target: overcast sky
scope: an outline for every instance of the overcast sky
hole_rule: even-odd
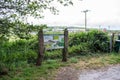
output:
[[[84,13],[80,12],[87,9],[90,10],[87,14],[87,23],[88,27],[99,27],[97,26],[101,25],[101,28],[108,28],[109,25],[111,29],[120,29],[119,26],[120,28],[120,0],[82,0],[84,1],[77,0],[73,0],[74,4],[73,6],[65,7],[58,5],[54,4],[60,12],[59,11],[59,15],[54,15],[49,12],[50,11],[47,11],[44,13],[45,17],[44,19],[40,19],[39,21],[34,20],[31,18],[30,17],[29,22],[35,21],[32,23],[39,24],[56,25],[61,25],[65,26],[66,25],[70,26],[75,25],[80,26],[84,26]]]

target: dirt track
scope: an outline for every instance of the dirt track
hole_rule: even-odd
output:
[[[73,68],[67,67],[61,68],[58,73],[56,79],[57,80],[120,80],[120,65],[113,65],[103,68],[95,70],[94,69],[92,70],[83,70],[81,71],[82,70],[77,70]]]

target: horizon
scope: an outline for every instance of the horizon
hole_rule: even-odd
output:
[[[45,16],[43,19],[34,19],[33,17],[29,17],[27,20],[29,23],[34,24],[39,24],[54,25],[54,26],[58,25],[63,26],[61,25],[66,26],[66,25],[68,26],[70,25],[71,26],[75,25],[80,26],[84,26],[85,21],[85,17],[84,13],[80,12],[87,9],[87,10],[91,10],[87,13],[87,26],[92,27],[98,27],[100,26],[104,28],[108,28],[109,25],[111,27],[109,28],[113,30],[117,30],[119,29],[120,31],[120,4],[119,6],[120,0],[96,0],[98,1],[94,0],[84,0],[80,1],[76,0],[73,0],[74,4],[73,6],[69,6],[65,7],[60,5],[61,4],[53,3],[53,4],[59,11],[59,15],[53,15],[50,11],[46,11],[42,14]]]

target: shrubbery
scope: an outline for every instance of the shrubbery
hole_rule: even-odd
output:
[[[94,30],[92,31],[87,32],[83,32],[72,34],[70,34],[70,38],[69,45],[71,49],[70,50],[69,49],[70,53],[74,53],[78,52],[76,53],[87,52],[105,52],[109,51],[109,38],[107,34],[108,33],[105,33],[101,31]]]
[[[1,71],[0,73],[5,70],[8,69],[10,70],[17,66],[23,65],[25,63],[35,63],[37,57],[38,49],[38,43],[37,38],[33,38],[35,39],[26,40],[24,39],[18,40],[14,42],[7,42],[1,43],[0,48],[0,71]],[[84,54],[91,52],[91,53],[96,52],[107,52],[109,47],[109,43],[108,45],[109,40],[108,35],[106,33],[99,31],[93,30],[95,31],[85,32],[81,32],[73,34],[73,33],[71,34],[70,32],[69,39],[69,56],[79,55]],[[44,59],[55,59],[62,58],[62,50],[56,50],[52,51],[45,51]]]
[[[84,32],[74,33],[73,35],[73,33],[69,35],[69,55],[79,54],[80,53],[97,52],[107,52],[109,49],[109,38],[107,34],[101,31],[93,30],[95,31]],[[20,60],[25,61],[31,59],[35,59],[37,57],[38,47],[38,43],[37,38],[33,39],[27,40],[22,39],[24,40],[20,40],[13,42],[7,42],[0,45],[0,61],[7,62],[11,62],[9,63],[16,61],[22,61]],[[61,58],[61,56],[62,50],[57,50],[51,51],[50,52],[46,51],[45,50],[45,54],[44,58],[46,59],[53,58]]]
[[[32,41],[34,40],[20,40],[13,42],[9,42],[1,43],[0,48],[0,72],[1,70],[0,75],[4,69],[5,67],[5,69],[9,69],[9,70],[13,69],[13,68],[21,65],[21,63],[25,61],[29,63],[30,62],[36,61],[35,60],[37,56],[36,52],[34,48],[35,47],[30,46],[32,45]]]

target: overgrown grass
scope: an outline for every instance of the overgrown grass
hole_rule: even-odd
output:
[[[78,61],[78,59],[74,57],[72,58],[70,58],[70,62],[73,63],[77,63]]]
[[[108,53],[104,54],[96,53],[97,54],[82,55],[70,57],[68,60],[68,62],[61,62],[61,59],[49,59],[44,61],[42,65],[43,66],[35,66],[35,65],[31,63],[32,64],[27,64],[27,62],[22,62],[22,65],[17,67],[16,69],[16,67],[6,75],[2,76],[0,76],[0,80],[54,80],[57,72],[60,67],[69,66],[69,67],[71,66],[77,69],[89,69],[93,68],[91,69],[96,69],[106,66],[113,64],[119,64],[120,62],[120,54],[114,53]]]
[[[92,68],[96,69],[107,66],[112,64],[112,65],[116,64],[120,64],[120,54],[116,53],[107,53],[105,54],[101,53],[103,54],[97,53],[96,54],[81,56],[80,55],[79,60],[77,64],[75,64],[75,67],[81,69],[87,69],[85,68],[89,69]]]
[[[56,69],[60,68],[59,67],[67,65],[69,63],[65,64],[58,60],[49,60],[51,59],[44,61],[42,65],[43,66],[36,66],[33,64],[26,64],[26,63],[25,61],[23,65],[16,68],[13,68],[15,69],[11,71],[7,74],[9,75],[0,76],[1,77],[0,80],[53,80],[54,76],[55,78]]]

